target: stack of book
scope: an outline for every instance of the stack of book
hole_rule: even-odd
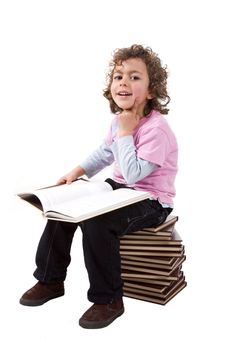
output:
[[[120,246],[121,264],[124,296],[164,305],[182,290],[187,285],[184,274],[182,271],[182,265],[186,258],[182,240],[174,226],[179,217],[170,215],[164,223],[154,228],[146,228],[141,231],[132,232],[120,238]]]

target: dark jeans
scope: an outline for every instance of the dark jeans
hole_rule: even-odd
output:
[[[48,220],[47,224],[41,237],[38,247],[36,257],[36,263],[37,267],[34,273],[35,277],[42,282],[51,283],[65,280],[68,266],[71,260],[70,253],[71,246],[74,234],[78,226],[81,228],[83,235],[83,248],[85,265],[87,270],[90,284],[88,292],[88,299],[92,302],[101,304],[110,303],[122,297],[121,265],[119,247],[119,236],[147,227],[158,225],[165,221],[171,210],[163,208],[158,201],[148,199],[114,211],[89,219],[78,224],[69,223],[58,221]]]

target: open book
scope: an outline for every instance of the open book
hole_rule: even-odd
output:
[[[131,204],[138,202],[151,197],[150,192],[139,191],[128,188],[121,188],[113,190],[109,183],[101,181],[88,181],[83,179],[79,179],[71,184],[57,185],[39,189],[29,192],[19,193],[18,196],[22,199],[28,202],[42,211],[44,216],[48,219],[71,222],[79,222]]]

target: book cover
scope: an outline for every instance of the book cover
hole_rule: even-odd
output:
[[[131,276],[123,278],[123,282],[136,282],[140,284],[143,283],[160,286],[167,287],[171,285],[172,281],[166,280],[156,280],[137,277],[130,277]]]
[[[165,257],[147,256],[148,257],[143,256],[125,255],[121,254],[121,259],[125,259],[128,261],[144,262],[149,263],[153,263],[160,264],[166,268],[170,269],[175,262],[177,258],[173,257]]]
[[[143,244],[164,245],[180,245],[182,241],[182,240],[176,229],[174,229],[170,237],[162,236],[158,236],[153,234],[149,234],[144,231],[140,231],[142,232],[142,234],[138,234],[132,233],[122,236],[121,240],[121,244]]]
[[[179,259],[175,265],[174,265],[173,269],[169,270],[160,269],[152,267],[136,265],[128,264],[124,262],[121,262],[121,266],[122,270],[134,271],[148,273],[164,276],[171,276],[175,270],[179,267],[181,267],[182,263],[185,261],[185,257]]]
[[[136,257],[134,256],[147,257],[166,257],[170,258],[175,257],[182,257],[184,254],[184,247],[182,247],[182,250],[177,252],[178,251],[165,251],[157,250],[152,251],[151,249],[150,251],[144,250],[146,251],[140,250],[131,250],[121,249],[120,251],[120,255],[123,256],[131,256],[129,255]]]
[[[181,273],[181,268],[179,267],[175,270],[168,276],[160,275],[153,271],[154,270],[146,269],[140,269],[140,271],[136,271],[131,267],[132,268],[123,269],[122,267],[122,270],[121,275],[123,280],[129,278],[127,277],[136,278],[142,278],[148,280],[160,280],[171,281],[175,281],[179,279],[180,271]]]
[[[139,251],[143,251],[150,252],[154,251],[165,252],[181,252],[183,251],[183,247],[181,244],[173,246],[165,245],[156,245],[152,243],[154,242],[147,242],[143,243],[137,242],[139,243],[138,244],[135,241],[133,245],[129,243],[130,244],[122,244],[121,242],[120,247],[121,251],[123,251],[125,249],[129,250],[133,250],[134,252]]]
[[[132,281],[128,280],[124,281],[124,287],[123,285],[124,290],[127,290],[127,288],[133,289],[134,291],[138,290],[142,290],[151,291],[155,293],[159,293],[159,295],[163,294],[172,284],[171,282],[168,286],[164,286],[156,284],[150,283],[150,281],[148,282],[144,282]]]
[[[166,274],[164,275],[171,273],[176,267],[180,265],[185,261],[186,257],[185,254],[184,256],[180,258],[176,258],[173,264],[171,265],[158,264],[153,262],[149,262],[141,261],[130,260],[126,258],[121,259],[121,264],[122,268],[125,268],[131,266],[145,268],[150,268],[156,270],[157,270],[161,273],[159,274]]]
[[[153,234],[147,233],[149,232],[142,231],[139,231],[131,233],[125,235],[120,238],[124,240],[127,239],[138,240],[142,240],[167,241],[172,240],[172,236],[165,236]]]
[[[178,221],[178,216],[169,215],[165,221],[165,222],[155,227],[145,228],[144,227],[143,231],[153,233],[151,234],[156,234],[166,236],[170,236],[174,228],[175,223]]]
[[[123,295],[127,297],[135,298],[141,300],[150,302],[162,305],[164,305],[167,303],[182,290],[187,286],[187,284],[183,277],[182,279],[176,281],[176,283],[172,284],[169,289],[165,290],[167,291],[162,293],[158,293],[155,291],[143,290],[135,288],[132,288],[127,286],[123,288]]]
[[[176,287],[180,284],[185,281],[185,278],[183,274],[181,274],[178,279],[177,281],[173,281],[167,286],[162,286],[150,283],[150,281],[142,283],[140,283],[133,281],[129,282],[125,281],[124,284],[124,289],[130,291],[137,291],[137,293],[157,296],[163,298],[167,298],[170,292]]]

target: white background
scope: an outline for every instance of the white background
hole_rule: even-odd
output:
[[[229,123],[232,116],[232,18],[229,1],[165,1],[150,0],[138,1],[62,1],[42,0],[15,1],[0,1],[0,50],[1,126],[0,130],[1,198],[1,296],[0,300],[1,328],[1,348],[10,349],[16,346],[21,349],[78,349],[81,345],[88,349],[150,348],[165,349],[232,349],[231,325],[232,313],[232,234],[231,215],[232,193],[232,128]],[[179,171],[176,184],[177,194],[174,213],[180,217],[177,227],[186,248],[187,260],[182,267],[189,285],[165,306],[161,306],[136,300],[125,298],[126,313],[106,329],[90,331],[78,327],[78,319],[90,304],[85,297],[88,283],[83,261],[80,231],[76,234],[72,248],[72,259],[66,283],[66,295],[41,307],[29,308],[19,305],[18,300],[23,292],[35,283],[32,273],[34,269],[34,255],[45,222],[35,209],[15,198],[14,194],[20,191],[51,184],[77,164],[103,140],[110,122],[108,103],[102,96],[106,70],[112,52],[115,48],[129,46],[134,43],[138,43],[152,47],[169,67],[169,92],[172,100],[168,120],[177,136],[180,150]],[[105,178],[104,172],[98,177]]]

